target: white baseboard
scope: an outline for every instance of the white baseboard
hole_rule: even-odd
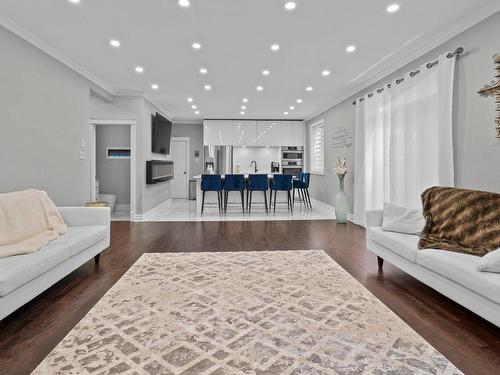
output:
[[[171,198],[170,198],[165,201],[149,210],[148,211],[141,214],[135,213],[133,222],[142,222],[146,221],[154,215],[157,211],[162,209],[167,205],[171,203]]]

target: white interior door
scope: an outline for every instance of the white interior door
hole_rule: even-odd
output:
[[[182,139],[172,139],[171,146],[171,155],[174,162],[174,178],[171,185],[171,194],[172,198],[188,198],[188,184],[189,180],[188,165],[188,152],[189,154],[188,140]]]

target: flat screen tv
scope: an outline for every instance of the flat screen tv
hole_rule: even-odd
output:
[[[169,154],[170,152],[170,146],[172,127],[172,123],[167,119],[158,113],[151,116],[152,120],[152,153]]]

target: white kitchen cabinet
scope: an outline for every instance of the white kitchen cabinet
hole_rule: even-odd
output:
[[[293,121],[293,128],[292,133],[293,139],[291,144],[289,145],[294,146],[304,146],[305,144],[305,125],[303,121]]]
[[[233,122],[230,120],[205,120],[203,127],[204,140],[204,145],[210,145],[208,146],[219,145],[233,145],[235,141],[233,131]]]
[[[275,144],[275,146],[288,146],[292,145],[293,139],[293,122],[291,121],[283,121],[279,123],[279,126],[273,134],[273,138],[275,139],[278,144]]]
[[[233,121],[233,138],[234,142],[233,145],[238,146],[256,146],[257,121]]]
[[[273,141],[272,132],[273,128],[277,128],[279,122],[265,121],[257,121],[256,132],[256,139],[255,146],[274,146]]]
[[[271,147],[304,145],[303,122],[283,121],[270,121],[266,120],[260,121],[240,120],[206,120],[204,123],[204,145],[253,146],[273,146]]]
[[[218,123],[218,135],[219,141],[218,145],[234,145],[235,143],[234,135],[233,130],[233,121],[231,120],[219,120]]]
[[[204,145],[218,145],[219,143],[218,128],[218,122],[215,120],[206,120],[204,121],[203,130],[203,139]]]

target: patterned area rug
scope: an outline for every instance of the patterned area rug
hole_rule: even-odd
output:
[[[250,375],[306,374],[311,375],[338,374],[461,374],[454,366],[328,256],[322,251],[274,251],[258,252],[144,254],[92,309],[35,370],[35,374],[117,374]]]

